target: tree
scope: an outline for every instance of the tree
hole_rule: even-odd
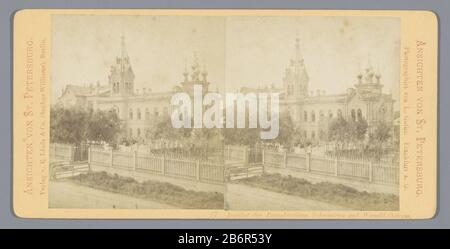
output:
[[[360,146],[366,136],[368,128],[368,124],[365,119],[361,118],[355,121],[351,119],[347,121],[343,117],[339,116],[330,123],[328,135],[329,135],[329,140],[337,142],[338,149],[342,149],[350,144],[352,144]]]
[[[372,136],[372,140],[378,145],[380,146],[384,143],[388,141],[391,136],[390,130],[392,129],[386,124],[387,123],[381,122],[379,123],[378,123]]]
[[[279,121],[280,128],[279,132],[278,137],[273,140],[277,142],[286,147],[291,147],[293,142],[293,134],[296,132],[293,121],[289,112],[285,111],[280,113],[280,123]]]
[[[87,131],[88,117],[87,113],[83,110],[79,108],[61,108],[57,107],[55,108],[51,108],[50,115],[50,138],[51,142],[64,143],[75,144],[79,144],[87,139]]]
[[[88,114],[87,139],[91,141],[112,143],[116,143],[118,135],[122,129],[121,126],[121,122],[116,112],[112,111],[113,110],[107,111],[102,111],[98,110],[94,112],[90,111]]]
[[[344,144],[349,141],[348,126],[347,121],[341,116],[339,116],[333,120],[330,124],[329,129],[329,133],[328,133],[330,142],[331,141],[335,141]]]
[[[147,139],[152,140],[157,140],[161,139],[170,140],[182,140],[189,137],[191,129],[185,128],[173,128],[171,119],[169,115],[163,115],[161,116],[154,116],[149,120],[150,127],[145,135]]]
[[[76,144],[85,143],[91,141],[112,143],[116,141],[118,135],[122,130],[120,121],[117,115],[114,111],[100,111],[87,110],[75,107],[70,108],[52,107],[50,113],[50,136],[51,142]]]
[[[362,118],[359,118],[359,119],[355,121],[353,120],[348,121],[347,124],[348,133],[350,136],[350,140],[353,142],[359,142],[363,141],[366,135],[368,127],[368,124],[366,120]]]
[[[212,149],[218,149],[222,148],[222,133],[220,129],[214,128],[204,128],[202,129],[192,129],[189,139],[189,142],[191,149],[200,150],[205,158],[208,158],[209,152]]]
[[[224,128],[222,132],[223,132],[224,140],[225,144],[242,145],[252,146],[253,145],[259,141],[260,137],[260,129],[258,128]]]
[[[297,126],[297,128],[296,126],[292,135],[292,144],[296,146],[301,145],[306,145],[307,141],[307,138],[302,134],[302,130],[301,127]]]
[[[225,144],[253,146],[259,141],[260,137],[260,128],[248,128],[249,121],[249,117],[247,114],[245,117],[245,128],[237,128],[237,117],[234,121],[234,128],[222,128],[222,134]],[[223,117],[226,117],[226,113],[223,109]],[[247,105],[246,107],[246,113],[249,113]],[[235,108],[234,112],[236,113],[238,107],[233,107]],[[224,120],[223,127],[227,126],[226,125]]]

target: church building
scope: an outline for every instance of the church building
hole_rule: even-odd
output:
[[[309,92],[309,78],[301,52],[298,38],[295,43],[295,50],[282,79],[282,85],[278,87],[274,86],[262,88],[241,88],[239,92],[280,92],[280,110],[288,112],[297,127],[299,127],[304,137],[313,141],[326,138],[328,126],[332,119],[338,116],[354,120],[365,119],[369,126],[371,132],[378,122],[394,125],[394,100],[391,94],[382,93],[383,86],[381,74],[375,72],[370,65],[364,72],[355,76],[354,87],[347,89],[344,93],[329,95],[323,91]],[[167,92],[153,92],[149,89],[143,88],[140,92],[135,86],[135,75],[126,50],[124,37],[122,37],[120,54],[111,67],[107,84],[103,85],[99,83],[87,86],[71,85],[66,85],[59,99],[57,104],[65,107],[72,106],[105,110],[114,110],[125,124],[127,131],[127,136],[143,139],[154,118],[164,114],[170,115],[172,111],[170,101],[173,94],[180,91],[192,93],[194,84],[201,84],[205,92],[209,91],[208,87],[207,72],[200,69],[199,63],[195,60],[189,72],[184,72],[182,81]]]
[[[297,126],[301,127],[304,137],[314,140],[319,139],[323,139],[326,134],[330,121],[337,116],[341,116],[347,119],[364,119],[368,122],[369,132],[372,132],[377,123],[383,122],[389,125],[393,125],[394,115],[394,100],[391,94],[387,94],[382,91],[383,86],[381,78],[381,74],[374,72],[372,66],[368,65],[364,72],[355,76],[354,87],[348,89],[344,92],[340,94],[328,94],[324,91],[318,90],[314,93],[313,91],[309,91],[309,79],[300,50],[299,40],[297,38],[295,46],[295,52],[293,57],[286,69],[283,79],[283,85],[280,103],[285,110],[288,110]]]

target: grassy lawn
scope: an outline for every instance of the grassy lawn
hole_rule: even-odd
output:
[[[93,188],[126,195],[160,202],[186,209],[223,209],[224,205],[224,196],[222,193],[187,190],[181,187],[169,183],[149,180],[142,183],[137,182],[133,178],[107,174],[106,172],[91,172],[86,174],[82,174],[72,177],[71,180],[76,183]]]
[[[265,175],[244,179],[238,180],[238,182],[251,186],[264,189],[275,192],[298,196],[307,199],[315,200],[345,207],[356,210],[367,211],[392,211],[399,210],[399,200],[398,196],[392,194],[378,193],[369,193],[365,191],[359,191],[353,188],[340,184],[336,184],[327,182],[323,182],[314,184],[306,180],[289,176],[284,176],[280,174],[263,174]]]

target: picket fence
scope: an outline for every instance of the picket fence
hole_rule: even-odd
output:
[[[141,154],[135,151],[133,152],[122,152],[111,150],[108,151],[95,149],[90,149],[88,162],[89,164],[143,173],[174,177],[192,180],[217,183],[220,183],[224,182],[225,168],[219,163],[205,161],[173,158],[163,155]]]
[[[50,160],[53,161],[72,161],[73,159],[73,150],[74,146],[70,145],[62,144],[50,144],[49,149]]]
[[[343,178],[348,178],[364,180],[370,182],[385,184],[399,184],[399,167],[400,166],[381,162],[372,162],[354,161],[336,158],[321,157],[307,153],[302,154],[283,152],[275,152],[263,150],[262,153],[262,164],[273,167],[291,169],[307,172],[332,176]]]
[[[87,157],[89,164],[112,168],[144,173],[174,177],[206,182],[221,183],[225,182],[233,168],[253,167],[257,165],[264,167],[273,167],[341,178],[361,180],[373,183],[399,185],[399,166],[392,162],[382,161],[375,162],[323,157],[306,153],[304,154],[285,152],[276,152],[265,149],[251,149],[240,146],[225,146],[223,154],[225,161],[201,160],[170,155],[145,153],[133,151],[118,151],[92,147],[88,148]],[[72,145],[50,144],[50,154],[53,161],[73,161],[76,150]]]

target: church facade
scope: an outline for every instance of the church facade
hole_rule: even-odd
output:
[[[382,92],[381,75],[377,73],[369,66],[364,73],[355,76],[355,83],[353,88],[349,88],[343,94],[328,95],[323,91],[319,91],[315,94],[309,91],[309,77],[300,50],[300,45],[297,38],[293,56],[285,70],[282,87],[252,88],[241,88],[240,93],[253,92],[280,92],[280,109],[289,113],[295,124],[300,130],[305,138],[315,141],[325,138],[329,124],[334,117],[341,116],[347,119],[365,119],[368,123],[370,132],[377,123],[382,122],[393,125],[394,121],[394,101],[391,95]],[[126,51],[124,38],[122,36],[121,52],[110,69],[108,83],[103,85],[99,83],[86,86],[66,85],[56,104],[64,107],[75,106],[104,110],[114,110],[123,121],[127,131],[127,136],[138,139],[143,139],[153,120],[162,115],[170,115],[173,109],[170,103],[171,97],[177,92],[181,91],[192,93],[194,84],[201,84],[205,92],[209,91],[208,86],[207,72],[201,69],[196,59],[189,72],[185,71],[183,75],[183,80],[169,91],[165,92],[153,92],[149,89],[144,88],[140,91],[135,88],[135,77],[129,57]]]

